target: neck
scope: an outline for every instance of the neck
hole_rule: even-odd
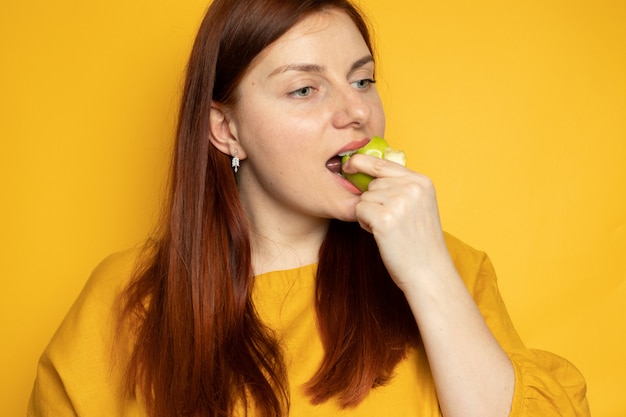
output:
[[[297,216],[292,213],[276,213],[271,211],[253,210],[246,210],[250,227],[250,236],[253,270],[255,275],[271,271],[291,269],[311,264],[318,261],[320,247],[324,240],[327,232],[329,223],[329,219]]]
[[[294,204],[284,197],[284,193],[267,191],[264,184],[260,183],[251,170],[242,168],[238,175],[238,190],[242,205],[246,214],[250,230],[250,239],[253,271],[255,275],[271,271],[291,269],[318,262],[320,248],[326,236],[330,222],[328,218],[320,217]]]
[[[305,227],[294,228],[283,222],[279,225],[260,227],[258,225],[252,226],[251,235],[252,262],[255,275],[271,271],[291,269],[311,264],[318,261],[319,249],[325,237],[328,224],[327,220],[318,224]]]

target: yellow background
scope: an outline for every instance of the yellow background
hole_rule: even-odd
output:
[[[626,303],[626,1],[531,0],[520,2],[486,0],[437,2],[393,0],[363,0],[376,28],[380,56],[379,85],[388,113],[388,140],[408,153],[410,166],[431,176],[436,183],[445,229],[491,255],[499,275],[501,288],[517,327],[529,346],[557,352],[573,361],[586,375],[594,417],[626,416]],[[201,0],[70,1],[3,0],[0,6],[0,315],[2,341],[0,349],[0,416],[23,416],[39,355],[96,263],[109,253],[135,244],[147,233],[157,214],[174,122],[181,77],[191,41],[207,2]]]

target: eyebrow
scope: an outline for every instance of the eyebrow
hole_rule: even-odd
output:
[[[289,71],[310,72],[321,73],[325,71],[325,67],[315,64],[287,64],[289,65],[284,65],[277,68],[269,74],[269,77],[282,73],[289,72]]]
[[[362,58],[354,62],[351,67],[350,72],[351,73],[367,64],[371,62],[374,62],[374,58],[370,55],[367,55]]]
[[[294,64],[291,64],[280,66],[270,73],[268,77],[272,76],[290,71],[310,72],[317,73],[322,73],[325,71],[325,67],[315,64],[311,64],[298,63]],[[365,65],[371,62],[374,62],[374,59],[370,54],[359,59],[353,63],[350,69],[349,73],[351,73]]]

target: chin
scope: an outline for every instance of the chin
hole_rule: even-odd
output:
[[[345,206],[339,210],[336,211],[332,217],[332,218],[343,221],[348,222],[357,222],[356,211],[356,203],[360,200],[356,197],[354,203],[350,203]]]

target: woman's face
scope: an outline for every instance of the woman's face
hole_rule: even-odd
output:
[[[374,135],[384,135],[385,120],[382,105],[374,83],[374,61],[364,40],[352,20],[343,12],[332,10],[307,17],[267,48],[257,57],[237,88],[237,103],[230,115],[233,131],[239,142],[243,161],[238,176],[238,184],[241,197],[247,210],[257,210],[282,216],[299,215],[318,218],[337,218],[350,221],[355,221],[355,206],[359,199],[359,191],[337,173],[337,154],[361,147]]]

